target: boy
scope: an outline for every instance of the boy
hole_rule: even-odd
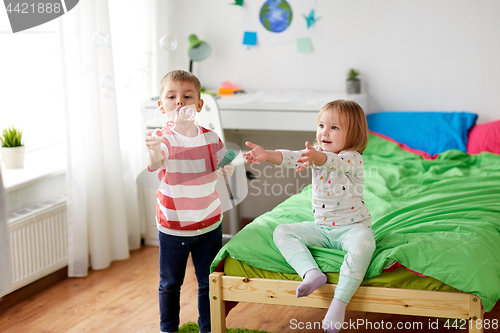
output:
[[[211,332],[210,322],[209,291],[208,278],[210,265],[222,245],[221,204],[215,187],[217,176],[230,177],[234,170],[232,165],[228,165],[216,172],[217,166],[224,157],[225,150],[222,142],[215,132],[194,124],[194,120],[187,120],[177,117],[173,128],[167,126],[162,129],[163,137],[158,139],[152,136],[152,130],[147,131],[146,144],[152,151],[148,156],[148,170],[154,172],[159,169],[158,176],[161,182],[157,194],[157,226],[159,230],[160,272],[159,299],[161,332],[177,332],[179,324],[180,298],[180,289],[184,278],[187,261],[190,253],[192,258],[198,283],[198,304],[200,332]],[[174,111],[178,113],[181,107],[192,106],[199,113],[203,106],[200,91],[201,85],[197,77],[188,72],[178,70],[168,73],[162,80],[160,86],[160,100],[158,104],[162,113]]]

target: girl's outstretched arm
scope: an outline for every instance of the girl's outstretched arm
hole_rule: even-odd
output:
[[[327,156],[322,152],[318,151],[307,142],[305,144],[306,149],[301,155],[300,154],[301,158],[296,160],[298,161],[296,162],[303,163],[297,166],[297,171],[301,171],[312,165],[320,166],[324,164],[327,160]]]
[[[243,155],[248,163],[252,163],[254,164],[266,161],[279,166],[282,162],[283,157],[281,152],[272,150],[266,150],[260,146],[247,141],[245,144],[253,149],[247,153]]]

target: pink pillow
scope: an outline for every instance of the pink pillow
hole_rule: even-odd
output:
[[[468,136],[467,151],[468,154],[478,154],[482,152],[489,152],[497,154],[500,154],[500,120],[498,121],[490,122],[473,126],[470,131]]]

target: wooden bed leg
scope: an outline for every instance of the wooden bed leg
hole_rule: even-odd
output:
[[[476,295],[471,295],[469,303],[470,307],[470,312],[469,310],[470,316],[469,323],[469,333],[483,333],[484,319],[484,311],[481,300]]]
[[[222,297],[222,276],[225,274],[222,272],[213,272],[209,277],[210,302],[211,320],[211,328],[212,332],[217,333],[226,333],[225,308],[225,303]]]

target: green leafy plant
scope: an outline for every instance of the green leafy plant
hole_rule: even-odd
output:
[[[359,72],[357,71],[353,68],[352,68],[348,71],[347,76],[347,81],[358,81],[360,80],[358,76],[359,76]]]
[[[199,328],[197,324],[191,321],[184,324],[180,327],[178,332],[181,333],[197,333],[199,332]],[[270,332],[258,330],[248,329],[232,328],[228,328],[226,333],[272,333]]]
[[[2,142],[2,147],[18,147],[23,146],[22,142],[22,138],[23,132],[13,126],[12,127],[3,129],[3,133],[1,137],[0,138],[1,144]]]

